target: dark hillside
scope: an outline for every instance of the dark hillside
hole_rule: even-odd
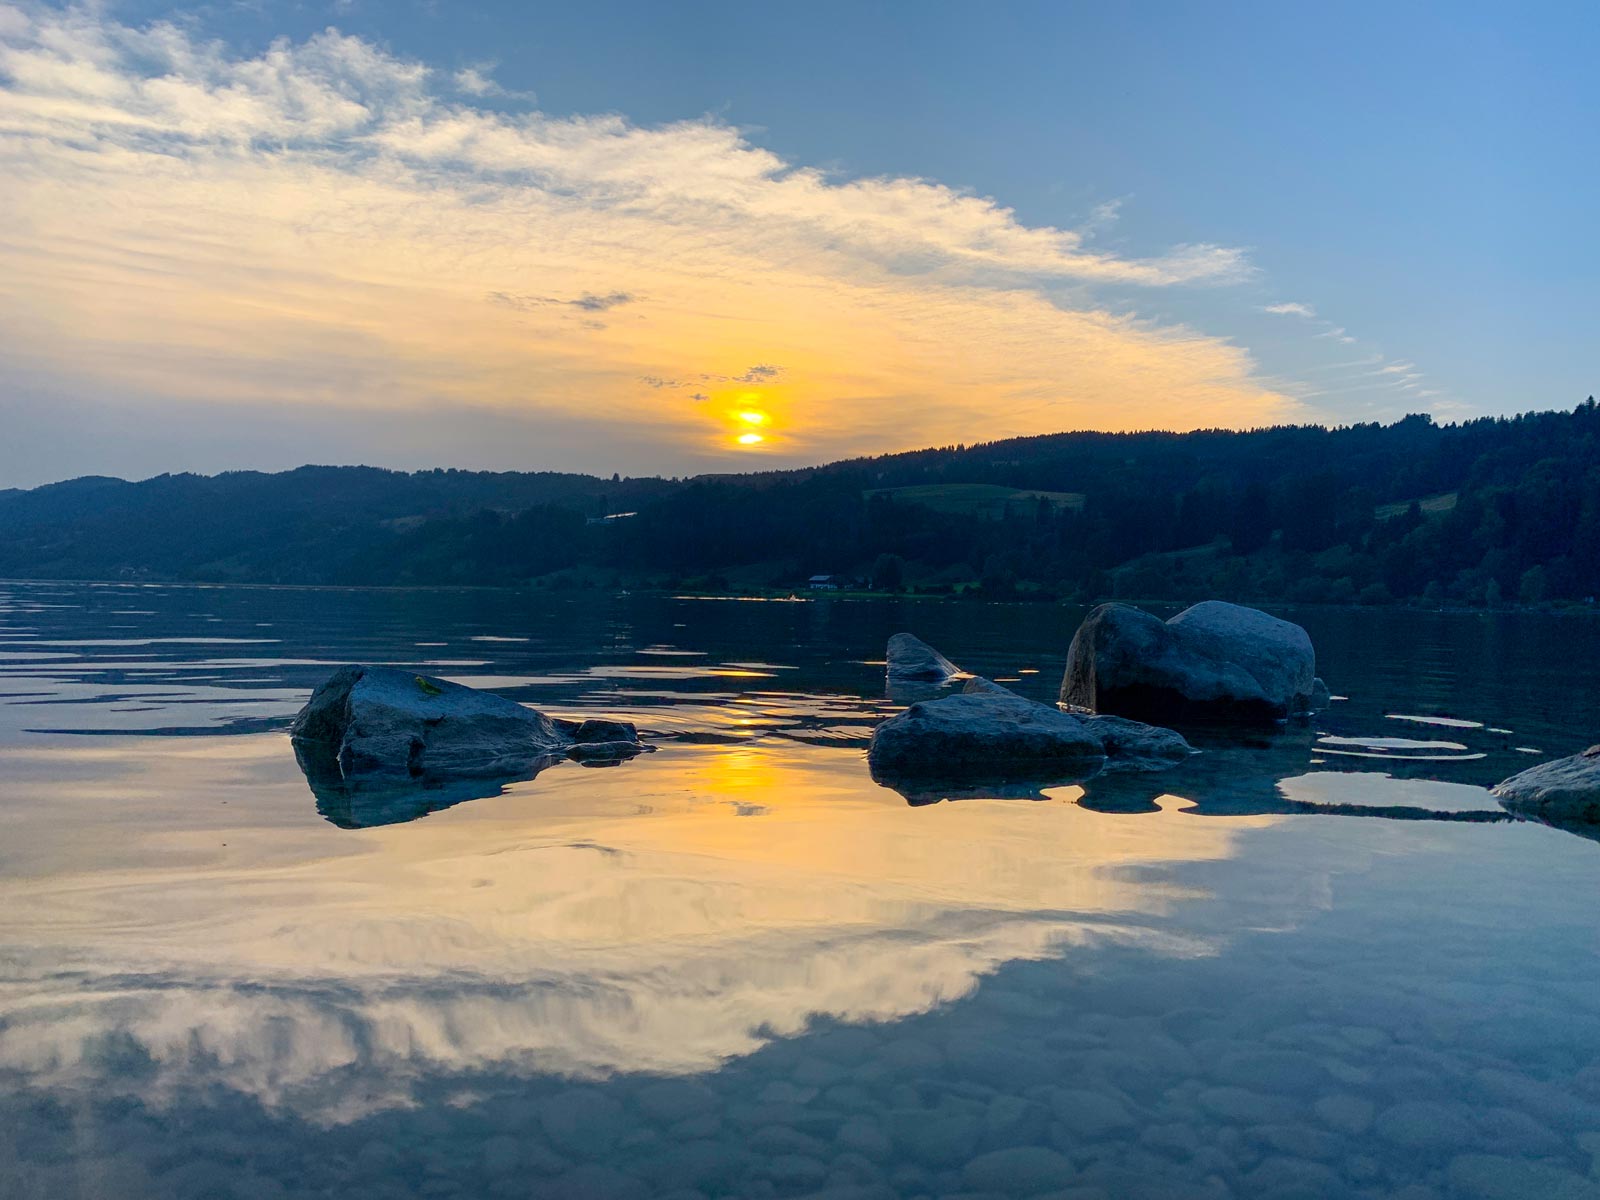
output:
[[[1440,426],[1424,415],[1387,425],[1131,434],[1067,433],[848,460],[808,469],[670,481],[550,473],[398,472],[362,467],[304,467],[290,472],[163,476],[135,483],[95,477],[0,495],[0,575],[381,584],[562,582],[792,589],[819,572],[882,587],[938,592],[973,590],[995,597],[1219,595],[1247,599],[1380,603],[1403,599],[1482,604],[1583,600],[1600,592],[1600,415],[1592,399],[1576,409]]]

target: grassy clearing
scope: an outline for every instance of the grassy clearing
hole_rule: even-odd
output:
[[[1458,497],[1458,492],[1449,492],[1422,498],[1418,501],[1422,513],[1426,515],[1437,515],[1453,510],[1456,505]],[[1379,520],[1387,520],[1404,514],[1410,506],[1411,501],[1376,506],[1374,516]]]

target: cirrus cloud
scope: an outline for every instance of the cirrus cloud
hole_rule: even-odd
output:
[[[130,28],[93,9],[0,6],[0,343],[14,373],[49,382],[48,393],[129,407],[194,404],[219,423],[237,406],[273,407],[291,425],[299,411],[385,412],[393,423],[440,406],[526,421],[528,464],[537,466],[539,421],[590,422],[598,445],[613,428],[660,452],[656,467],[705,466],[732,451],[711,380],[761,391],[773,425],[762,450],[788,460],[1058,429],[1250,425],[1286,419],[1296,402],[1257,379],[1250,355],[1229,341],[1129,313],[1127,297],[1157,289],[1227,285],[1252,273],[1240,251],[1203,243],[1136,258],[1095,247],[1089,231],[1026,224],[998,202],[918,178],[843,179],[788,162],[711,118],[643,128],[620,117],[506,114],[462,102],[478,82],[402,59],[334,30],[246,57],[166,23]]]

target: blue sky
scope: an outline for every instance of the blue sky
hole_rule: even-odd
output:
[[[1021,230],[1062,230],[1117,264],[1166,264],[1159,272],[983,264],[959,281],[963,305],[1000,292],[1163,338],[1162,387],[1194,389],[1192,403],[1171,408],[1141,397],[1145,350],[1099,346],[1080,329],[1061,332],[1011,306],[991,314],[1013,358],[962,374],[945,362],[946,390],[905,365],[870,378],[796,335],[770,353],[741,331],[720,360],[712,336],[676,322],[674,337],[706,337],[699,360],[639,369],[648,402],[727,410],[706,421],[639,413],[608,383],[609,454],[583,453],[597,438],[576,401],[545,408],[542,396],[592,385],[549,373],[557,355],[535,351],[516,402],[452,385],[412,400],[414,434],[371,446],[370,460],[417,466],[439,438],[438,404],[459,404],[483,437],[460,433],[447,448],[462,465],[504,465],[506,430],[522,419],[561,429],[559,457],[593,469],[682,471],[727,466],[741,406],[761,412],[763,466],[829,455],[1054,428],[1390,419],[1414,410],[1454,417],[1573,405],[1595,389],[1597,117],[1600,8],[1588,5],[952,5],[273,3],[181,9],[142,2],[78,11],[75,36],[94,23],[139,32],[162,20],[235,65],[337,29],[391,64],[426,65],[436,103],[492,113],[582,119],[616,113],[631,130],[682,123],[734,130],[741,146],[771,153],[785,171],[818,167],[830,186],[861,180],[920,180],[993,202]],[[318,444],[360,458],[359,414],[334,422],[325,407],[269,437],[230,438],[276,411],[267,364],[217,418],[178,413],[196,397],[151,377],[127,393],[119,418],[136,444],[134,413],[151,412],[188,430],[164,463],[159,442],[123,452],[86,446],[85,470],[286,464]],[[586,295],[628,294],[616,312],[655,322],[627,343],[642,364],[667,315],[647,309],[672,291],[678,316],[704,304],[663,281],[629,252],[591,286],[572,274],[571,295],[521,304],[524,318]],[[111,403],[104,387],[38,360],[12,392],[16,404],[39,398],[29,427],[47,442],[50,409]],[[70,455],[48,446],[23,462],[0,459],[0,485],[42,471],[72,475]],[[1070,365],[1092,359],[1125,365],[1128,401],[1109,411],[1115,377],[1075,380]],[[913,291],[927,275],[919,249],[876,263]],[[878,365],[906,346],[898,323],[852,351]],[[1170,266],[1196,245],[1235,256],[1201,272]],[[116,69],[148,77],[174,70],[135,47]],[[862,311],[883,311],[857,266],[841,268]],[[759,389],[736,381],[782,351],[791,358]],[[7,72],[0,59],[0,96],[57,86]],[[185,341],[188,381],[212,361],[199,334]],[[1016,374],[1033,337],[1041,350],[1038,378]],[[71,328],[85,301],[64,296],[56,329]],[[32,36],[61,10],[23,6]],[[706,271],[765,276],[748,257]],[[440,346],[428,370],[447,376],[455,343]],[[364,372],[340,357],[328,374],[349,380]],[[279,353],[316,354],[301,331]],[[770,320],[795,328],[807,318],[777,307]],[[726,244],[721,227],[684,245]],[[1063,381],[1059,406],[1047,396],[1051,370]],[[597,224],[576,237],[616,244]],[[838,248],[832,233],[812,245],[820,257]],[[57,147],[83,134],[47,130]],[[915,224],[901,200],[876,198]],[[914,295],[894,296],[910,323]],[[597,364],[617,346],[592,347]]]

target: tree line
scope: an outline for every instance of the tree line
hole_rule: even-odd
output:
[[[1421,414],[1391,424],[1116,434],[1067,433],[856,459],[811,469],[667,480],[538,473],[416,472],[320,467],[276,474],[173,475],[135,483],[96,478],[0,494],[0,574],[16,577],[127,578],[321,584],[601,586],[796,589],[823,573],[864,588],[1009,598],[1222,598],[1342,603],[1536,604],[1585,601],[1600,593],[1600,415],[1592,398],[1574,409],[1440,425]],[[1016,500],[974,512],[936,499],[975,484],[1016,491]]]

